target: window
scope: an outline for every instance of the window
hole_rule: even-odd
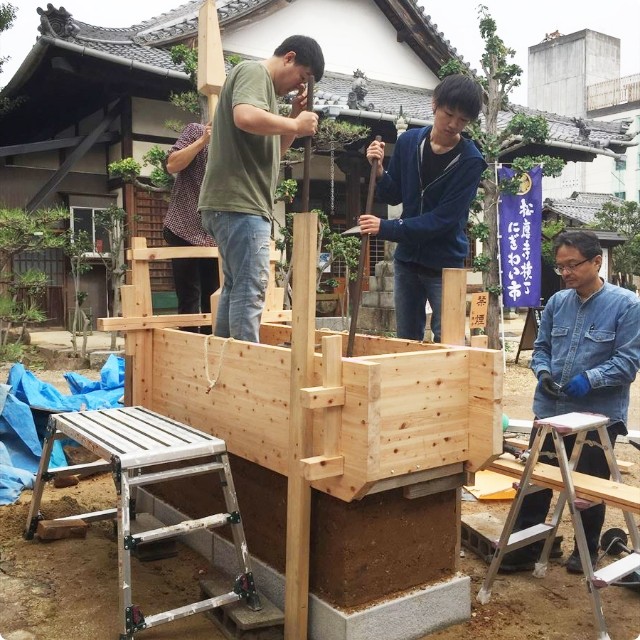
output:
[[[71,229],[74,234],[84,231],[86,232],[94,247],[94,251],[85,255],[96,257],[100,254],[108,253],[110,249],[109,237],[106,229],[100,226],[96,227],[95,218],[95,213],[105,209],[82,207],[71,207]]]
[[[614,192],[614,196],[623,200],[627,199],[626,198],[626,192],[624,191],[620,191],[618,192]]]
[[[615,160],[615,170],[618,171],[622,171],[626,170],[626,157],[622,157]]]

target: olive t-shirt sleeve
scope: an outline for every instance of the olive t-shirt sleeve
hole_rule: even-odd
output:
[[[270,79],[260,64],[254,64],[252,65],[244,65],[238,69],[233,89],[232,102],[232,107],[242,104],[248,104],[269,112],[271,104],[270,94],[268,85],[266,81]]]

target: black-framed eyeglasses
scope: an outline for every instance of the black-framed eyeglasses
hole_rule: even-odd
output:
[[[593,259],[586,259],[580,262],[570,265],[560,265],[556,264],[553,268],[554,272],[558,275],[562,275],[564,271],[571,273],[579,266]]]

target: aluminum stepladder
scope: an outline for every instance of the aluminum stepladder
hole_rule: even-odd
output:
[[[227,453],[224,441],[141,407],[131,407],[57,414],[50,417],[26,525],[25,538],[32,539],[42,518],[39,509],[45,483],[56,476],[75,475],[102,469],[111,471],[117,492],[117,508],[71,516],[57,520],[81,519],[86,522],[117,518],[120,640],[130,640],[136,632],[189,615],[202,612],[244,599],[251,609],[258,611],[261,607],[255,585]],[[227,524],[231,526],[240,571],[231,591],[225,594],[145,617],[139,606],[133,605],[132,592],[131,551],[140,544],[191,533],[201,529],[218,527]],[[132,535],[131,519],[135,517],[135,502],[132,498],[132,489],[141,486],[215,471],[219,474],[227,512],[204,517]],[[55,439],[71,438],[101,458],[99,462],[47,470]]]
[[[537,430],[508,516],[485,579],[477,597],[478,602],[485,604],[490,600],[492,584],[506,553],[538,541],[545,541],[541,554],[533,573],[534,577],[543,578],[546,574],[548,560],[566,503],[568,502],[576,541],[591,605],[595,618],[599,640],[611,640],[607,630],[600,595],[600,589],[610,585],[626,575],[640,568],[640,533],[631,513],[623,509],[625,520],[633,546],[634,552],[594,572],[579,511],[596,504],[576,497],[576,493],[572,475],[589,432],[594,430],[598,433],[613,480],[621,484],[621,477],[607,430],[608,417],[592,414],[570,413],[544,419],[536,422]],[[513,533],[513,528],[526,495],[542,488],[532,483],[532,475],[539,458],[545,438],[551,432],[556,451],[563,487],[559,494],[550,522],[535,525]],[[574,434],[576,439],[571,456],[568,460],[563,437]]]

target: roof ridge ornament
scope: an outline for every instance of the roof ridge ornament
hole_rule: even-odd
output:
[[[62,6],[58,9],[48,2],[46,11],[39,7],[37,8],[37,12],[40,16],[40,25],[37,29],[42,35],[65,39],[76,36],[80,31],[80,27],[74,22],[71,14]]]
[[[354,79],[352,83],[351,91],[349,92],[347,102],[350,109],[364,110],[371,111],[375,110],[373,103],[366,103],[365,98],[368,92],[368,80],[364,72],[360,69],[356,69],[353,74]]]

